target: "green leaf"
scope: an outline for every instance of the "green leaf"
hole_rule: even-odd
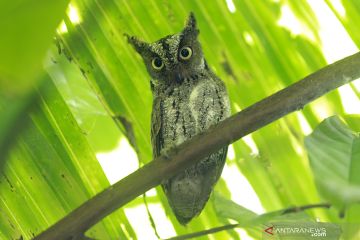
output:
[[[33,233],[38,233],[108,185],[94,153],[111,151],[118,147],[119,138],[127,137],[137,152],[140,165],[151,160],[150,133],[151,94],[148,74],[140,58],[123,37],[123,33],[134,35],[148,41],[154,41],[166,35],[178,32],[183,27],[183,23],[190,10],[195,13],[201,33],[199,37],[208,64],[226,84],[234,112],[244,108],[313,72],[327,64],[323,56],[317,18],[307,0],[291,1],[234,1],[235,12],[230,12],[226,3],[231,1],[216,0],[210,2],[188,0],[178,1],[141,1],[111,0],[98,1],[74,0],[57,34],[61,57],[55,49],[51,53],[51,67],[47,68],[54,86],[34,94],[42,99],[39,112],[26,113],[28,98],[4,98],[0,104],[0,142],[5,143],[0,151],[9,151],[0,180],[0,239],[19,238],[21,234],[25,239],[31,239]],[[233,144],[235,153],[230,161],[233,175],[243,174],[255,192],[263,208],[269,212],[289,206],[319,202],[319,196],[305,152],[303,122],[314,128],[324,117],[322,109],[326,109],[326,115],[343,114],[343,106],[338,90],[320,98],[321,104],[311,103],[300,112],[292,114],[248,136],[253,142],[243,139]],[[66,1],[46,2],[45,1],[2,1],[0,8],[2,34],[0,38],[0,91],[7,94],[27,89],[39,73],[44,55],[50,44],[54,29],[61,17],[60,8],[65,9]],[[218,225],[224,221],[214,209],[219,202],[209,202],[203,212],[185,228],[177,223],[161,189],[157,186],[155,195],[148,195],[149,208],[161,237],[166,237],[168,228],[179,234],[198,231]],[[132,230],[139,225],[138,219],[147,219],[146,210],[130,223],[123,212],[143,209],[143,198],[138,198],[121,210],[100,223],[89,231],[87,235],[100,239],[141,238],[145,224],[139,227],[140,231]],[[358,0],[342,1],[346,10],[346,16],[340,20],[359,47],[358,21],[359,15]],[[247,198],[246,191],[229,176],[218,184],[217,189],[228,198],[240,197]],[[278,25],[286,7],[315,39],[309,40],[308,34],[293,34],[292,29]],[[335,221],[339,219],[333,212],[315,210],[310,213],[324,221]],[[345,221],[355,221],[360,214],[355,205],[350,205]],[[128,159],[121,154],[119,172],[130,165]],[[360,125],[357,117],[346,119],[351,127]],[[14,134],[20,125],[28,128],[18,137]],[[219,234],[219,239],[229,239],[228,232]],[[169,221],[159,217],[156,211],[166,214]],[[15,139],[15,146],[9,150],[9,139]],[[62,178],[58,171],[65,172],[66,179]],[[358,94],[357,86],[354,82],[353,91]],[[24,126],[24,120],[29,120],[29,124]],[[66,55],[70,61],[64,61]]]
[[[34,82],[40,80],[42,69],[42,61],[52,41],[56,28],[65,14],[66,7],[69,1],[67,0],[52,1],[38,0],[31,0],[21,1],[18,0],[14,1],[2,1],[0,4],[0,27],[1,31],[0,44],[0,93],[12,94],[28,90],[32,87]]]
[[[231,219],[236,221],[239,225],[239,227],[245,228],[249,233],[252,236],[256,239],[261,238],[261,233],[267,223],[282,222],[305,222],[314,221],[303,211],[291,213],[286,213],[287,209],[284,209],[270,212],[263,214],[257,214],[250,210],[241,206],[230,200],[225,198],[220,195],[215,193],[214,195],[215,209],[219,217]]]
[[[348,128],[338,117],[334,116],[326,119],[316,128],[314,132],[305,139],[305,143],[317,186],[324,198],[333,203],[341,209],[350,204],[360,202],[360,137],[359,132],[355,132]]]
[[[73,209],[109,185],[95,156],[85,137],[52,81],[44,81],[48,84],[36,94],[39,100],[37,108],[31,111],[29,115],[25,117],[28,124],[26,130],[17,138],[17,142],[11,149],[3,170],[0,174],[0,207],[1,211],[0,218],[2,239],[17,239],[21,236],[25,239],[29,239],[38,234],[67,214]],[[121,209],[98,224],[88,232],[88,235],[100,239],[130,238],[134,237],[134,233]]]
[[[1,151],[0,160],[0,170],[2,169],[2,165],[6,158],[9,149],[14,142],[17,136],[26,125],[25,116],[27,116],[27,112],[31,109],[37,100],[36,95],[33,91],[28,93],[21,96],[13,97],[0,95],[0,116],[1,114],[0,123],[0,153]]]
[[[260,226],[265,223],[277,221],[302,221],[307,220],[308,222],[310,218],[304,212],[292,213],[286,213],[286,209],[279,210],[263,214],[257,214],[252,211],[241,206],[230,200],[225,198],[218,194],[214,194],[215,209],[219,216],[236,220],[238,224],[242,227],[256,227]]]
[[[347,115],[343,116],[343,118],[346,123],[349,127],[351,129],[356,132],[360,132],[360,114],[350,114],[352,115]]]
[[[214,194],[214,203],[216,211],[220,217],[229,218],[236,220],[239,224],[246,226],[250,224],[253,220],[259,216],[259,215],[250,210],[247,209],[239,205],[232,201],[225,198],[218,194]]]

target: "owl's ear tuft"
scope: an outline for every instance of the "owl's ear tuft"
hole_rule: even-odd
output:
[[[197,25],[194,13],[192,12],[191,11],[186,22],[185,29],[184,27],[184,32],[190,32],[195,33],[196,36],[199,32],[198,28],[197,30]]]
[[[134,36],[131,36],[125,33],[124,34],[124,35],[127,39],[128,43],[130,43],[139,54],[140,52],[140,54],[149,49],[149,44],[141,40]]]

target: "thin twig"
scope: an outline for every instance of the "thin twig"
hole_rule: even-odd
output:
[[[335,89],[360,77],[360,52],[328,66],[308,76],[302,80],[249,107],[227,119],[215,126],[185,142],[178,147],[169,152],[168,156],[160,156],[128,176],[93,197],[35,238],[37,240],[51,239],[54,240],[70,239],[80,233],[84,232],[103,218],[145,192],[150,189],[158,185],[163,181],[169,178],[191,166],[210,154],[217,151],[221,148],[234,142],[252,132],[294,111],[302,109],[305,105],[328,92]]]
[[[319,204],[312,204],[303,206],[295,207],[291,207],[284,210],[282,214],[294,213],[310,209],[315,208],[330,208],[331,206],[331,204],[327,203],[323,203]]]
[[[228,230],[240,227],[240,224],[230,224],[226,225],[209,229],[189,234],[186,234],[170,238],[164,240],[182,240],[189,239],[193,238],[207,235],[215,233],[226,230]]]
[[[160,239],[160,237],[157,231],[156,225],[152,216],[151,212],[150,212],[148,204],[146,198],[146,193],[143,194],[143,199],[145,206],[149,219],[149,220],[154,231],[154,233],[156,236],[156,237]]]

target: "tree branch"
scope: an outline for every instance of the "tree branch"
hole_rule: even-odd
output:
[[[92,226],[109,214],[143,193],[194,164],[211,153],[218,151],[222,147],[228,145],[248,134],[294,111],[301,109],[308,103],[330,91],[336,88],[360,77],[360,53],[357,53],[328,66],[306,77],[302,80],[276,93],[249,107],[227,119],[203,133],[182,144],[178,147],[174,149],[166,156],[160,156],[148,164],[93,197],[35,238],[36,240],[47,239],[70,239],[83,233]]]

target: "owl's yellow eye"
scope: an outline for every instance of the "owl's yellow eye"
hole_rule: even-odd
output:
[[[192,55],[192,51],[190,47],[184,47],[180,49],[179,54],[179,55],[182,60],[186,60],[190,59],[190,58]]]
[[[154,57],[156,58],[153,58],[152,63],[152,67],[157,70],[161,70],[164,66],[164,64],[162,60],[158,57]]]

